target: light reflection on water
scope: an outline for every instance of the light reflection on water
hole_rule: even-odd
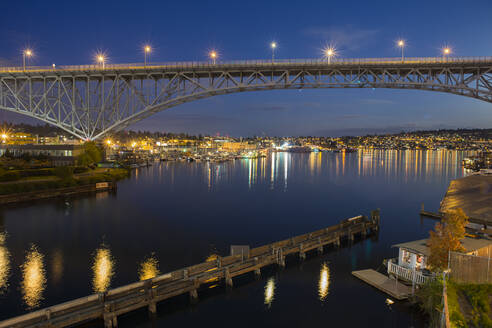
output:
[[[144,262],[140,263],[139,274],[139,279],[141,280],[145,280],[153,278],[160,274],[159,267],[159,262],[157,258],[156,258],[154,254],[151,255],[151,256],[147,258]]]
[[[44,255],[40,253],[35,245],[31,245],[31,247],[27,254],[24,262],[21,266],[22,272],[22,277],[21,288],[25,304],[31,309],[38,307],[43,297],[43,292],[46,286],[46,275],[44,261]]]
[[[6,246],[6,238],[7,236],[5,231],[0,234],[0,295],[2,295],[6,290],[8,286],[8,280],[10,272],[10,254]]]
[[[272,276],[271,278],[269,278],[265,286],[264,291],[264,304],[270,308],[275,296],[275,280]]]
[[[328,266],[327,263],[323,263],[321,267],[319,280],[318,285],[318,290],[319,298],[322,302],[323,301],[325,300],[329,293],[330,277],[330,271]]]
[[[419,150],[389,150],[365,149],[352,153],[313,152],[304,154],[292,154],[288,152],[271,152],[268,158],[244,159],[237,161],[218,164],[207,163],[203,167],[209,191],[213,191],[220,184],[230,180],[238,166],[243,168],[246,173],[246,182],[249,189],[253,190],[253,186],[265,183],[270,185],[270,189],[279,189],[287,192],[289,180],[296,177],[291,172],[303,170],[299,157],[307,158],[304,164],[309,177],[315,177],[323,176],[327,172],[339,178],[356,173],[359,177],[379,176],[383,172],[386,180],[417,181],[421,179],[428,181],[438,178],[457,177],[463,174],[461,163],[462,157],[473,155],[475,151],[461,152],[446,150],[425,151]],[[189,170],[195,172],[195,165]],[[296,156],[295,162],[292,156]]]
[[[101,245],[101,248],[97,249],[94,258],[93,267],[92,265],[93,273],[93,291],[96,293],[104,292],[110,287],[111,281],[114,274],[114,260],[112,257],[110,249],[105,245]]]

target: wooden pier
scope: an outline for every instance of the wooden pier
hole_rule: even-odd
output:
[[[192,299],[198,298],[198,290],[200,286],[206,284],[212,280],[223,279],[227,286],[233,286],[233,277],[253,272],[257,275],[261,275],[261,268],[271,265],[285,266],[285,260],[286,256],[297,254],[300,259],[304,259],[307,252],[314,250],[322,252],[324,246],[331,245],[340,246],[342,240],[354,241],[354,237],[358,235],[363,238],[379,229],[379,209],[371,212],[371,217],[359,216],[344,220],[338,224],[316,231],[251,249],[238,255],[232,255],[220,257],[213,261],[205,262],[168,273],[146,280],[113,289],[36,311],[0,322],[0,328],[9,327],[65,327],[102,319],[106,328],[117,327],[117,316],[142,308],[146,306],[151,314],[156,313],[156,307],[158,302],[183,294],[188,293]]]
[[[370,269],[354,271],[351,273],[358,278],[398,300],[403,300],[408,298],[412,293],[412,288],[400,283],[396,279],[392,279],[387,276],[380,273],[374,270]]]

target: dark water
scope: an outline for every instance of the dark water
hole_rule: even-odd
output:
[[[423,318],[404,303],[385,304],[386,296],[350,275],[353,269],[378,268],[384,259],[397,256],[397,250],[389,248],[392,244],[426,237],[434,222],[420,220],[418,213],[422,202],[430,210],[436,210],[450,180],[464,175],[460,163],[465,153],[446,151],[365,151],[351,154],[316,153],[306,154],[278,153],[263,159],[238,161],[220,164],[196,163],[164,163],[135,171],[130,179],[120,182],[117,194],[100,194],[73,199],[45,201],[2,209],[0,219],[0,319],[6,318],[134,281],[153,274],[158,270],[162,273],[202,261],[212,254],[228,255],[229,244],[247,244],[255,246],[336,224],[339,220],[361,214],[368,215],[371,209],[381,208],[381,229],[378,236],[338,250],[327,250],[322,256],[312,256],[302,263],[292,259],[284,270],[266,269],[258,281],[248,277],[238,278],[232,291],[221,287],[200,291],[200,302],[191,306],[185,296],[159,304],[157,317],[150,320],[144,311],[121,317],[118,324],[123,327],[189,326],[193,324],[225,326],[233,322],[236,327],[265,326],[309,327],[317,325],[343,326],[424,327]]]

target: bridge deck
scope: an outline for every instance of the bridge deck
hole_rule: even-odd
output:
[[[359,216],[341,221],[339,224],[316,231],[251,249],[247,254],[219,257],[214,261],[205,262],[155,277],[151,279],[116,288],[103,293],[92,295],[36,311],[17,317],[0,322],[0,328],[9,327],[64,327],[98,319],[103,319],[106,327],[117,327],[117,316],[144,307],[148,307],[150,313],[155,313],[157,302],[188,292],[192,298],[198,298],[198,289],[201,285],[224,278],[226,285],[232,286],[234,277],[251,272],[260,273],[261,268],[274,264],[285,266],[285,256],[298,253],[300,258],[304,258],[307,251],[314,250],[323,251],[323,246],[331,244],[338,245],[343,237],[353,242],[354,235],[358,234],[363,238],[368,234],[379,229],[379,212],[374,210],[370,218]]]
[[[443,57],[426,57],[412,58],[408,57],[402,61],[401,58],[347,58],[333,59],[329,62],[324,59],[279,59],[274,61],[268,60],[250,60],[222,61],[216,64],[210,62],[179,62],[153,63],[145,65],[141,63],[117,64],[107,64],[103,66],[99,64],[85,65],[49,66],[9,67],[0,67],[0,76],[22,75],[31,76],[41,72],[43,76],[50,75],[56,76],[65,73],[74,74],[81,72],[85,74],[93,72],[99,73],[126,72],[147,74],[158,71],[166,72],[187,71],[212,71],[231,70],[260,69],[271,68],[275,70],[298,68],[332,69],[366,67],[392,67],[402,69],[411,69],[417,66],[438,68],[458,66],[462,67],[482,65],[490,66],[492,62],[492,57],[457,57],[453,58]]]

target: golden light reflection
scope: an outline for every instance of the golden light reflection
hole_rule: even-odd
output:
[[[93,266],[92,265],[93,273],[93,290],[97,293],[106,291],[110,287],[111,279],[114,274],[114,261],[111,254],[110,250],[106,246],[102,245],[102,247],[96,250]]]
[[[318,287],[318,291],[319,297],[321,301],[325,300],[325,299],[329,293],[330,275],[330,271],[328,265],[324,262],[321,267],[319,281]]]
[[[10,271],[10,255],[7,248],[5,244],[6,240],[6,234],[7,233],[4,232],[0,233],[0,295],[4,293],[8,285],[8,278]]]
[[[267,282],[265,286],[264,295],[264,304],[270,307],[274,299],[275,291],[275,280],[272,276]]]
[[[26,256],[25,262],[21,265],[22,275],[21,289],[24,301],[30,310],[39,306],[42,299],[42,294],[46,286],[46,274],[44,264],[44,255],[40,253],[35,245],[32,245]]]
[[[157,259],[153,253],[152,255],[143,262],[140,264],[139,273],[139,279],[142,280],[146,280],[155,277],[160,274],[160,272],[158,268],[159,264],[159,263]]]

